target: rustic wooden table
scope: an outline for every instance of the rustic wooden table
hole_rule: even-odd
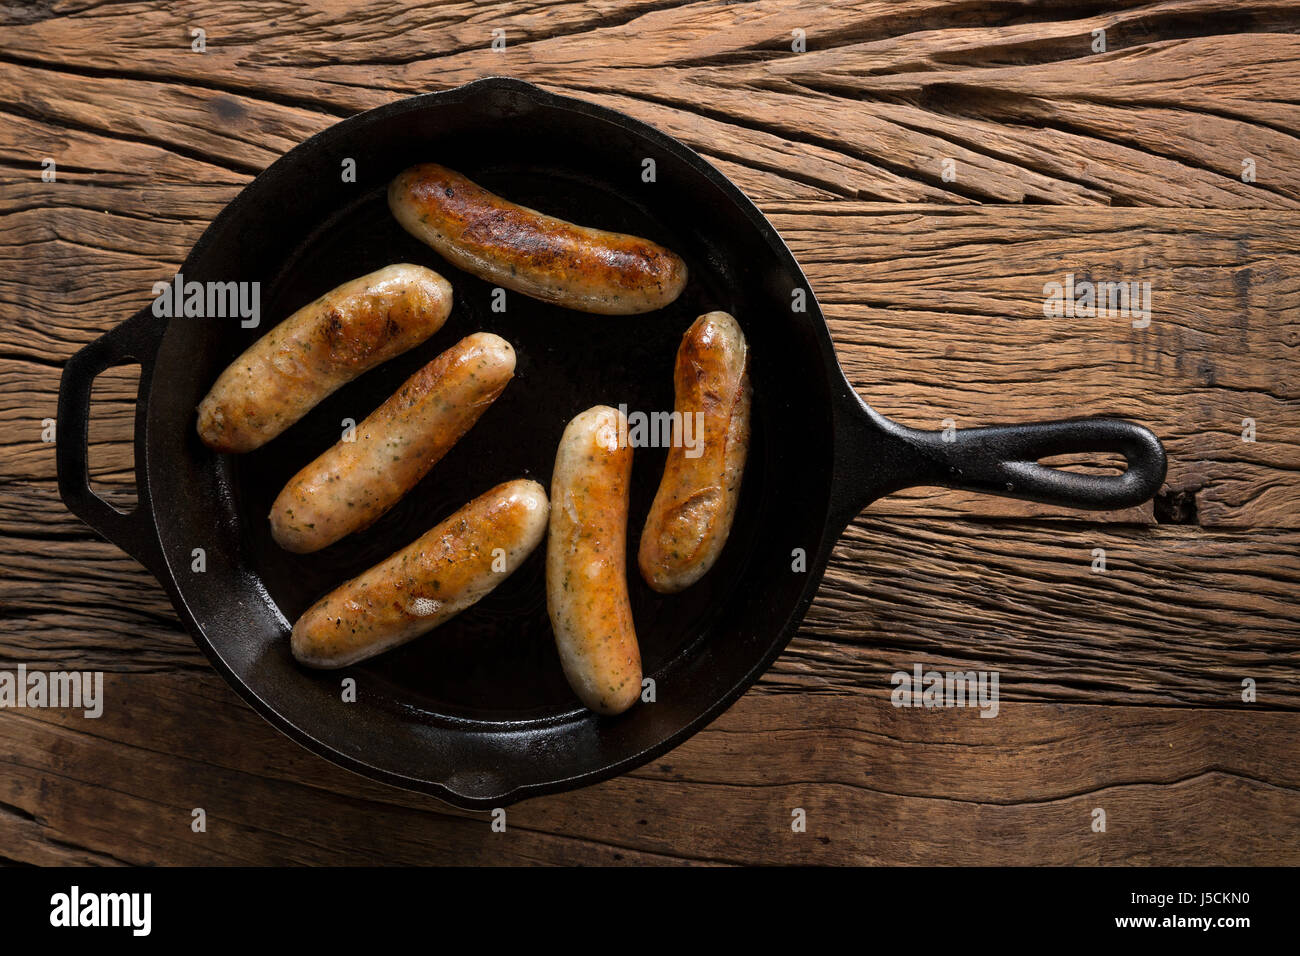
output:
[[[23,863],[1300,863],[1300,510],[1300,283],[1296,238],[1300,223],[1300,5],[1276,0],[1117,2],[1108,13],[1062,3],[853,2],[535,2],[403,4],[390,0],[139,3],[49,0],[0,8],[0,622],[0,667],[103,669],[109,706],[96,722],[62,710],[0,710],[0,857]],[[301,750],[252,713],[204,662],[151,575],[65,512],[56,489],[53,445],[43,440],[64,359],[146,303],[152,283],[171,275],[207,224],[253,175],[308,136],[359,110],[492,74],[509,74],[625,111],[680,138],[738,182],[786,237],[820,297],[849,377],[880,411],[921,427],[1112,412],[1151,424],[1171,455],[1167,485],[1154,506],[1098,516],[929,489],[880,501],[847,530],[803,630],[764,679],[712,726],[659,761],[605,784],[512,807],[506,833],[493,833],[487,817],[367,781]],[[891,673],[918,665],[999,672],[1001,713],[893,708]],[[126,370],[102,376],[96,393],[95,474],[108,497],[129,492],[132,383]],[[1067,276],[1151,284],[1151,324],[1138,329],[1127,316],[1044,316],[1044,286]],[[194,807],[206,809],[207,832],[192,832]],[[806,833],[791,829],[793,809],[806,810]]]

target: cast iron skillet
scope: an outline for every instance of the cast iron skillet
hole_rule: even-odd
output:
[[[339,123],[291,151],[250,183],[205,232],[180,270],[186,281],[260,281],[263,324],[245,331],[235,318],[156,318],[148,307],[70,358],[63,372],[58,413],[58,471],[61,494],[72,511],[155,573],[201,649],[238,693],[274,725],[310,750],[363,774],[476,810],[599,781],[652,760],[702,728],[744,692],[786,646],[816,593],[833,544],[847,522],[874,499],[908,486],[936,483],[1081,508],[1122,508],[1152,497],[1163,481],[1166,458],[1155,435],[1134,423],[1104,419],[960,430],[952,442],[893,423],[866,406],[841,373],[823,317],[801,270],[772,226],[726,178],[681,143],[622,114],[508,79],[494,78],[386,105]],[[629,583],[646,676],[654,678],[656,699],[615,718],[599,718],[581,707],[563,679],[545,609],[542,548],[483,602],[421,640],[343,672],[312,672],[294,663],[287,636],[291,623],[315,598],[414,539],[461,504],[503,480],[526,476],[548,485],[558,438],[572,416],[598,402],[643,411],[671,409],[673,355],[693,318],[715,308],[735,314],[750,340],[755,401],[753,437],[736,524],[720,561],[702,581],[679,596],[656,596],[630,567]],[[578,314],[510,293],[503,313],[493,311],[492,287],[455,269],[402,230],[386,209],[385,186],[400,169],[428,159],[444,163],[515,201],[585,224],[647,236],[684,255],[692,277],[681,299],[660,312],[626,318]],[[447,276],[456,290],[452,317],[432,340],[343,388],[275,441],[247,456],[221,456],[204,447],[195,433],[195,407],[225,365],[276,321],[344,280],[399,261],[425,264]],[[312,556],[291,556],[271,542],[266,516],[273,498],[291,474],[338,439],[343,418],[360,421],[420,365],[476,329],[503,334],[519,353],[516,378],[477,425],[410,495],[374,526]],[[130,362],[141,365],[135,435],[138,507],[122,515],[94,495],[87,485],[86,442],[91,384],[103,369]],[[633,556],[666,452],[635,452],[628,551]],[[1074,453],[1122,453],[1129,466],[1120,476],[1087,475],[1040,466],[1040,457]],[[341,700],[344,677],[356,678],[357,701]],[[342,163],[356,160],[357,182],[343,182]],[[805,312],[792,309],[795,289],[805,289]],[[641,178],[646,158],[655,160],[655,182]],[[795,548],[806,554],[806,570],[793,570]],[[192,570],[201,547],[207,570]]]

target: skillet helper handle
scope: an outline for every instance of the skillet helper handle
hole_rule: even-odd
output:
[[[1045,423],[958,429],[946,433],[906,430],[905,438],[933,469],[934,483],[1074,508],[1113,510],[1136,506],[1153,497],[1159,490],[1166,474],[1166,455],[1158,438],[1148,428],[1122,419],[1090,418]],[[1112,453],[1124,456],[1128,468],[1119,476],[1084,474],[1039,464],[1039,459],[1054,455]]]
[[[56,430],[56,463],[60,495],[68,508],[104,538],[116,545],[158,575],[165,562],[149,510],[144,466],[145,422],[143,397],[147,391],[166,319],[154,316],[150,306],[78,351],[65,364],[60,381]],[[134,465],[136,477],[137,505],[132,512],[124,514],[110,506],[90,489],[88,466],[88,434],[91,392],[95,379],[107,369],[130,364],[140,364],[134,432]]]

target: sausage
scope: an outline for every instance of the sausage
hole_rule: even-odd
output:
[[[544,488],[534,480],[508,481],[477,497],[402,550],[321,598],[298,619],[291,632],[291,650],[297,661],[315,668],[339,668],[354,664],[423,635],[480,600],[523,563],[540,542],[545,532],[549,507]],[[504,555],[494,555],[494,549],[503,549]]]
[[[451,309],[452,288],[444,278],[421,265],[397,264],[349,281],[293,313],[248,348],[221,375],[198,407],[198,432],[205,444],[220,452],[249,452],[272,440],[331,393],[364,372],[425,341],[445,323]]]
[[[509,202],[444,166],[428,163],[409,168],[393,179],[388,192],[389,207],[403,227],[459,268],[495,284],[549,302],[584,312],[612,315],[643,313],[664,307],[676,299],[686,285],[688,270],[681,257],[655,242],[629,235],[580,226]]]
[[[725,545],[735,514],[749,442],[751,403],[747,342],[735,318],[724,312],[713,312],[700,316],[687,331],[678,350],[675,367],[675,412],[680,415],[682,426],[698,423],[690,450],[683,440],[674,440],[640,540],[638,564],[645,581],[660,593],[676,593],[695,583],[713,566]]]
[[[551,483],[551,508],[546,569],[548,610],[564,672],[573,690],[586,706],[601,714],[618,714],[633,705],[641,691],[641,661],[629,602],[626,578],[626,531],[632,449],[620,440],[627,428],[618,411],[606,406],[596,406],[578,415],[567,426],[560,441]]]
[[[300,554],[319,550],[374,522],[421,480],[499,396],[514,374],[515,352],[507,341],[491,333],[474,333],[459,342],[412,375],[397,392],[357,426],[354,441],[340,441],[298,472],[278,495],[269,514],[273,537],[286,550]]]

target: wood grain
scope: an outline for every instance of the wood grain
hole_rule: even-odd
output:
[[[536,799],[506,810],[506,832],[492,832],[489,814],[458,811],[430,798],[389,788],[332,766],[284,739],[239,702],[214,673],[108,677],[104,716],[94,721],[63,711],[10,711],[0,718],[0,738],[9,757],[0,788],[0,833],[16,833],[6,846],[43,852],[52,843],[95,862],[217,864],[282,863],[633,863],[976,864],[1037,863],[1178,864],[1191,854],[1217,862],[1289,864],[1300,862],[1300,848],[1248,823],[1300,815],[1300,774],[1288,755],[1300,715],[1114,706],[1004,704],[997,718],[986,721],[970,710],[902,711],[878,696],[859,699],[834,692],[804,694],[797,709],[765,680],[709,728],[669,755],[626,776],[560,797]],[[807,832],[791,830],[795,808],[807,812]],[[206,813],[206,833],[190,829],[195,807]],[[1106,832],[1093,832],[1093,811],[1106,811]]]
[[[61,712],[0,710],[0,833],[6,861],[41,864],[342,862],[591,863],[1298,863],[1299,708],[1300,284],[1297,279],[1300,5],[1279,0],[965,3],[942,1],[411,3],[266,0],[184,5],[55,0],[0,10],[0,665],[105,669],[110,706],[98,722]],[[1167,485],[1153,506],[1093,515],[930,488],[880,500],[846,529],[802,632],[759,684],[714,725],[663,759],[613,782],[511,808],[507,834],[492,834],[484,818],[358,778],[301,750],[268,727],[211,673],[148,572],[72,518],[57,498],[52,444],[42,440],[66,357],[137,310],[245,182],[293,145],[360,109],[493,74],[511,74],[645,119],[699,151],[760,204],[796,254],[827,316],[847,378],[878,410],[921,428],[1107,412],[1150,423],[1171,454]],[[1000,716],[891,708],[891,673],[913,666],[999,672]],[[130,501],[133,382],[116,373],[96,385],[92,473],[112,502]],[[1066,275],[1152,283],[1152,325],[1139,330],[1124,318],[1047,318],[1043,286]],[[189,830],[195,806],[209,811],[207,834]],[[808,811],[808,833],[790,832],[792,808]],[[41,182],[43,158],[57,160],[58,182]],[[1093,548],[1106,549],[1107,572],[1092,572]],[[193,28],[206,31],[207,52],[191,51]],[[1107,811],[1107,832],[1090,830],[1096,807]],[[1242,680],[1254,680],[1259,700],[1242,702]],[[506,30],[506,50],[490,50],[493,29]]]

